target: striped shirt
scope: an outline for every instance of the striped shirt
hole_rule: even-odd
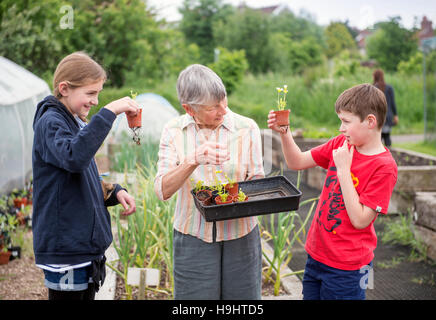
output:
[[[165,126],[162,132],[160,143],[158,166],[158,170],[154,183],[155,191],[161,201],[163,200],[162,183],[163,176],[183,162],[185,157],[194,153],[197,148],[207,141],[213,141],[226,145],[230,154],[230,160],[220,165],[199,165],[178,191],[174,220],[174,228],[184,234],[189,234],[209,243],[213,241],[213,222],[207,222],[195,206],[193,198],[190,192],[196,183],[201,179],[207,186],[215,185],[216,179],[226,184],[225,172],[228,177],[237,181],[242,181],[262,178],[265,176],[263,166],[261,135],[258,125],[253,120],[235,113],[228,109],[222,124],[213,130],[207,129],[199,129],[192,116],[185,114],[169,121]],[[257,224],[257,217],[247,217],[216,222],[216,241],[225,241],[240,238],[249,233]]]

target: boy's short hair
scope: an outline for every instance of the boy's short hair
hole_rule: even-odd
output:
[[[376,117],[378,128],[381,129],[385,121],[387,110],[387,104],[385,94],[373,85],[366,83],[364,84],[356,85],[344,91],[337,99],[335,105],[336,114],[342,111],[347,111],[359,116],[360,120],[364,121],[369,114],[373,114]]]

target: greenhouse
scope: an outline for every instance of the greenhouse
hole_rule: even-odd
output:
[[[0,129],[1,140],[0,141],[0,193],[7,193],[16,188],[23,188],[31,175],[32,167],[32,154],[33,132],[32,127],[34,111],[38,102],[47,95],[50,94],[50,90],[46,82],[25,69],[4,57],[0,57],[0,73],[2,76],[0,79],[0,117],[2,120],[2,125]]]

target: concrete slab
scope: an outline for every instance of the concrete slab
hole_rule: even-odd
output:
[[[96,294],[95,296],[95,300],[114,300],[115,296],[116,286],[116,273],[110,267],[106,266],[106,276],[104,284]],[[119,259],[115,249],[112,244],[108,249],[105,254],[107,263],[111,263]]]

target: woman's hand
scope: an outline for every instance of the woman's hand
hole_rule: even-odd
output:
[[[268,115],[268,119],[267,124],[268,122],[268,128],[269,128],[275,131],[283,134],[287,132],[287,127],[281,126],[279,126],[276,122],[276,118],[275,114],[273,110],[271,110]]]
[[[226,145],[214,142],[208,141],[203,144],[198,148],[196,149],[195,153],[191,155],[188,159],[188,163],[198,165],[203,165],[207,164],[214,165],[218,165],[230,159],[230,155],[227,149]]]
[[[121,214],[127,216],[135,212],[136,210],[136,206],[134,198],[130,195],[124,190],[120,190],[116,195],[117,198],[120,203],[124,208],[125,210],[121,212]]]
[[[137,114],[139,107],[138,103],[134,100],[129,97],[126,96],[126,97],[113,101],[104,107],[117,115],[118,115],[124,112],[128,115],[130,116],[134,116]]]

